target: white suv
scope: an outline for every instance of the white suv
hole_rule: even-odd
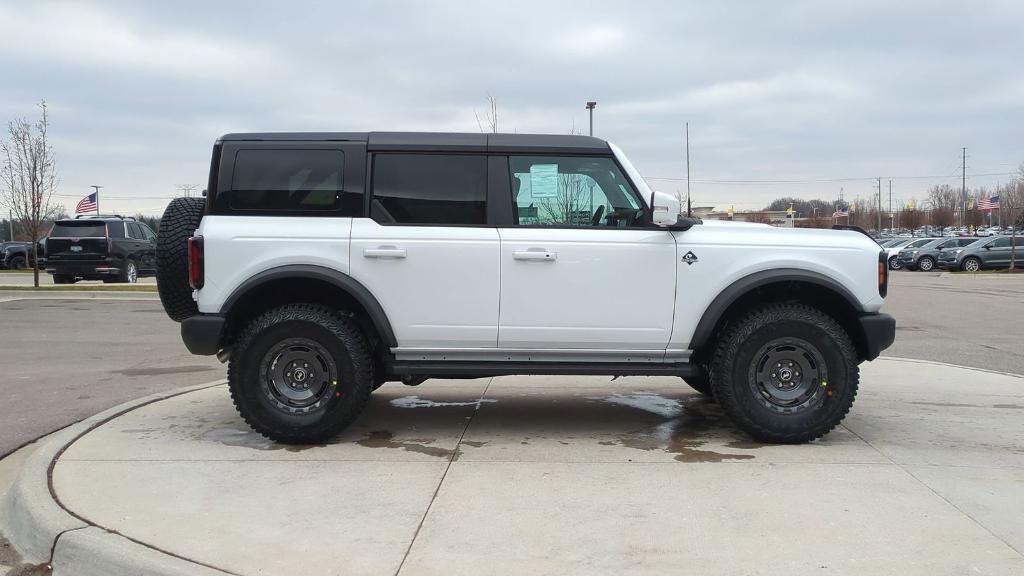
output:
[[[880,311],[887,289],[887,260],[875,242],[859,231],[794,229],[681,217],[677,199],[651,190],[623,153],[611,143],[579,135],[376,133],[229,134],[214,144],[207,198],[180,198],[169,205],[160,226],[158,257],[160,297],[191,352],[229,359],[229,388],[239,412],[256,431],[284,443],[320,443],[357,418],[372,390],[388,380],[415,386],[428,378],[472,378],[511,374],[675,375],[716,400],[750,436],[770,442],[804,442],[828,433],[849,412],[858,387],[858,363],[874,358],[894,340],[895,320]]]

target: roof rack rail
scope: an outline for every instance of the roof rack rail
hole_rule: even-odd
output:
[[[91,215],[81,214],[77,214],[73,219],[113,219],[113,218],[125,220],[136,220],[132,217],[127,217],[117,214],[101,214]]]

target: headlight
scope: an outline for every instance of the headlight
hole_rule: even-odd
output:
[[[955,255],[957,255],[961,254],[964,250],[960,249],[955,251]]]
[[[909,252],[912,256],[919,254],[917,250],[913,250]]]

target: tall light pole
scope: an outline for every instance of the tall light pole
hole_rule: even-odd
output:
[[[593,113],[595,106],[596,108],[597,102],[595,101],[587,101],[586,104],[586,108],[589,112],[589,135],[593,137]]]

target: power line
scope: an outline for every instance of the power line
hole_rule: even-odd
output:
[[[849,182],[855,182],[859,181],[870,182],[874,181],[879,177],[847,177],[843,178],[803,179],[765,179],[761,180],[731,179],[691,179],[691,182],[709,184],[725,184],[732,185],[755,184],[803,184]],[[923,175],[915,176],[905,175],[883,176],[882,177],[895,180],[929,179],[938,180],[949,180],[956,176]],[[968,179],[972,178],[1016,175],[1016,172],[973,173]],[[647,180],[684,182],[686,178],[653,177],[643,176]]]

